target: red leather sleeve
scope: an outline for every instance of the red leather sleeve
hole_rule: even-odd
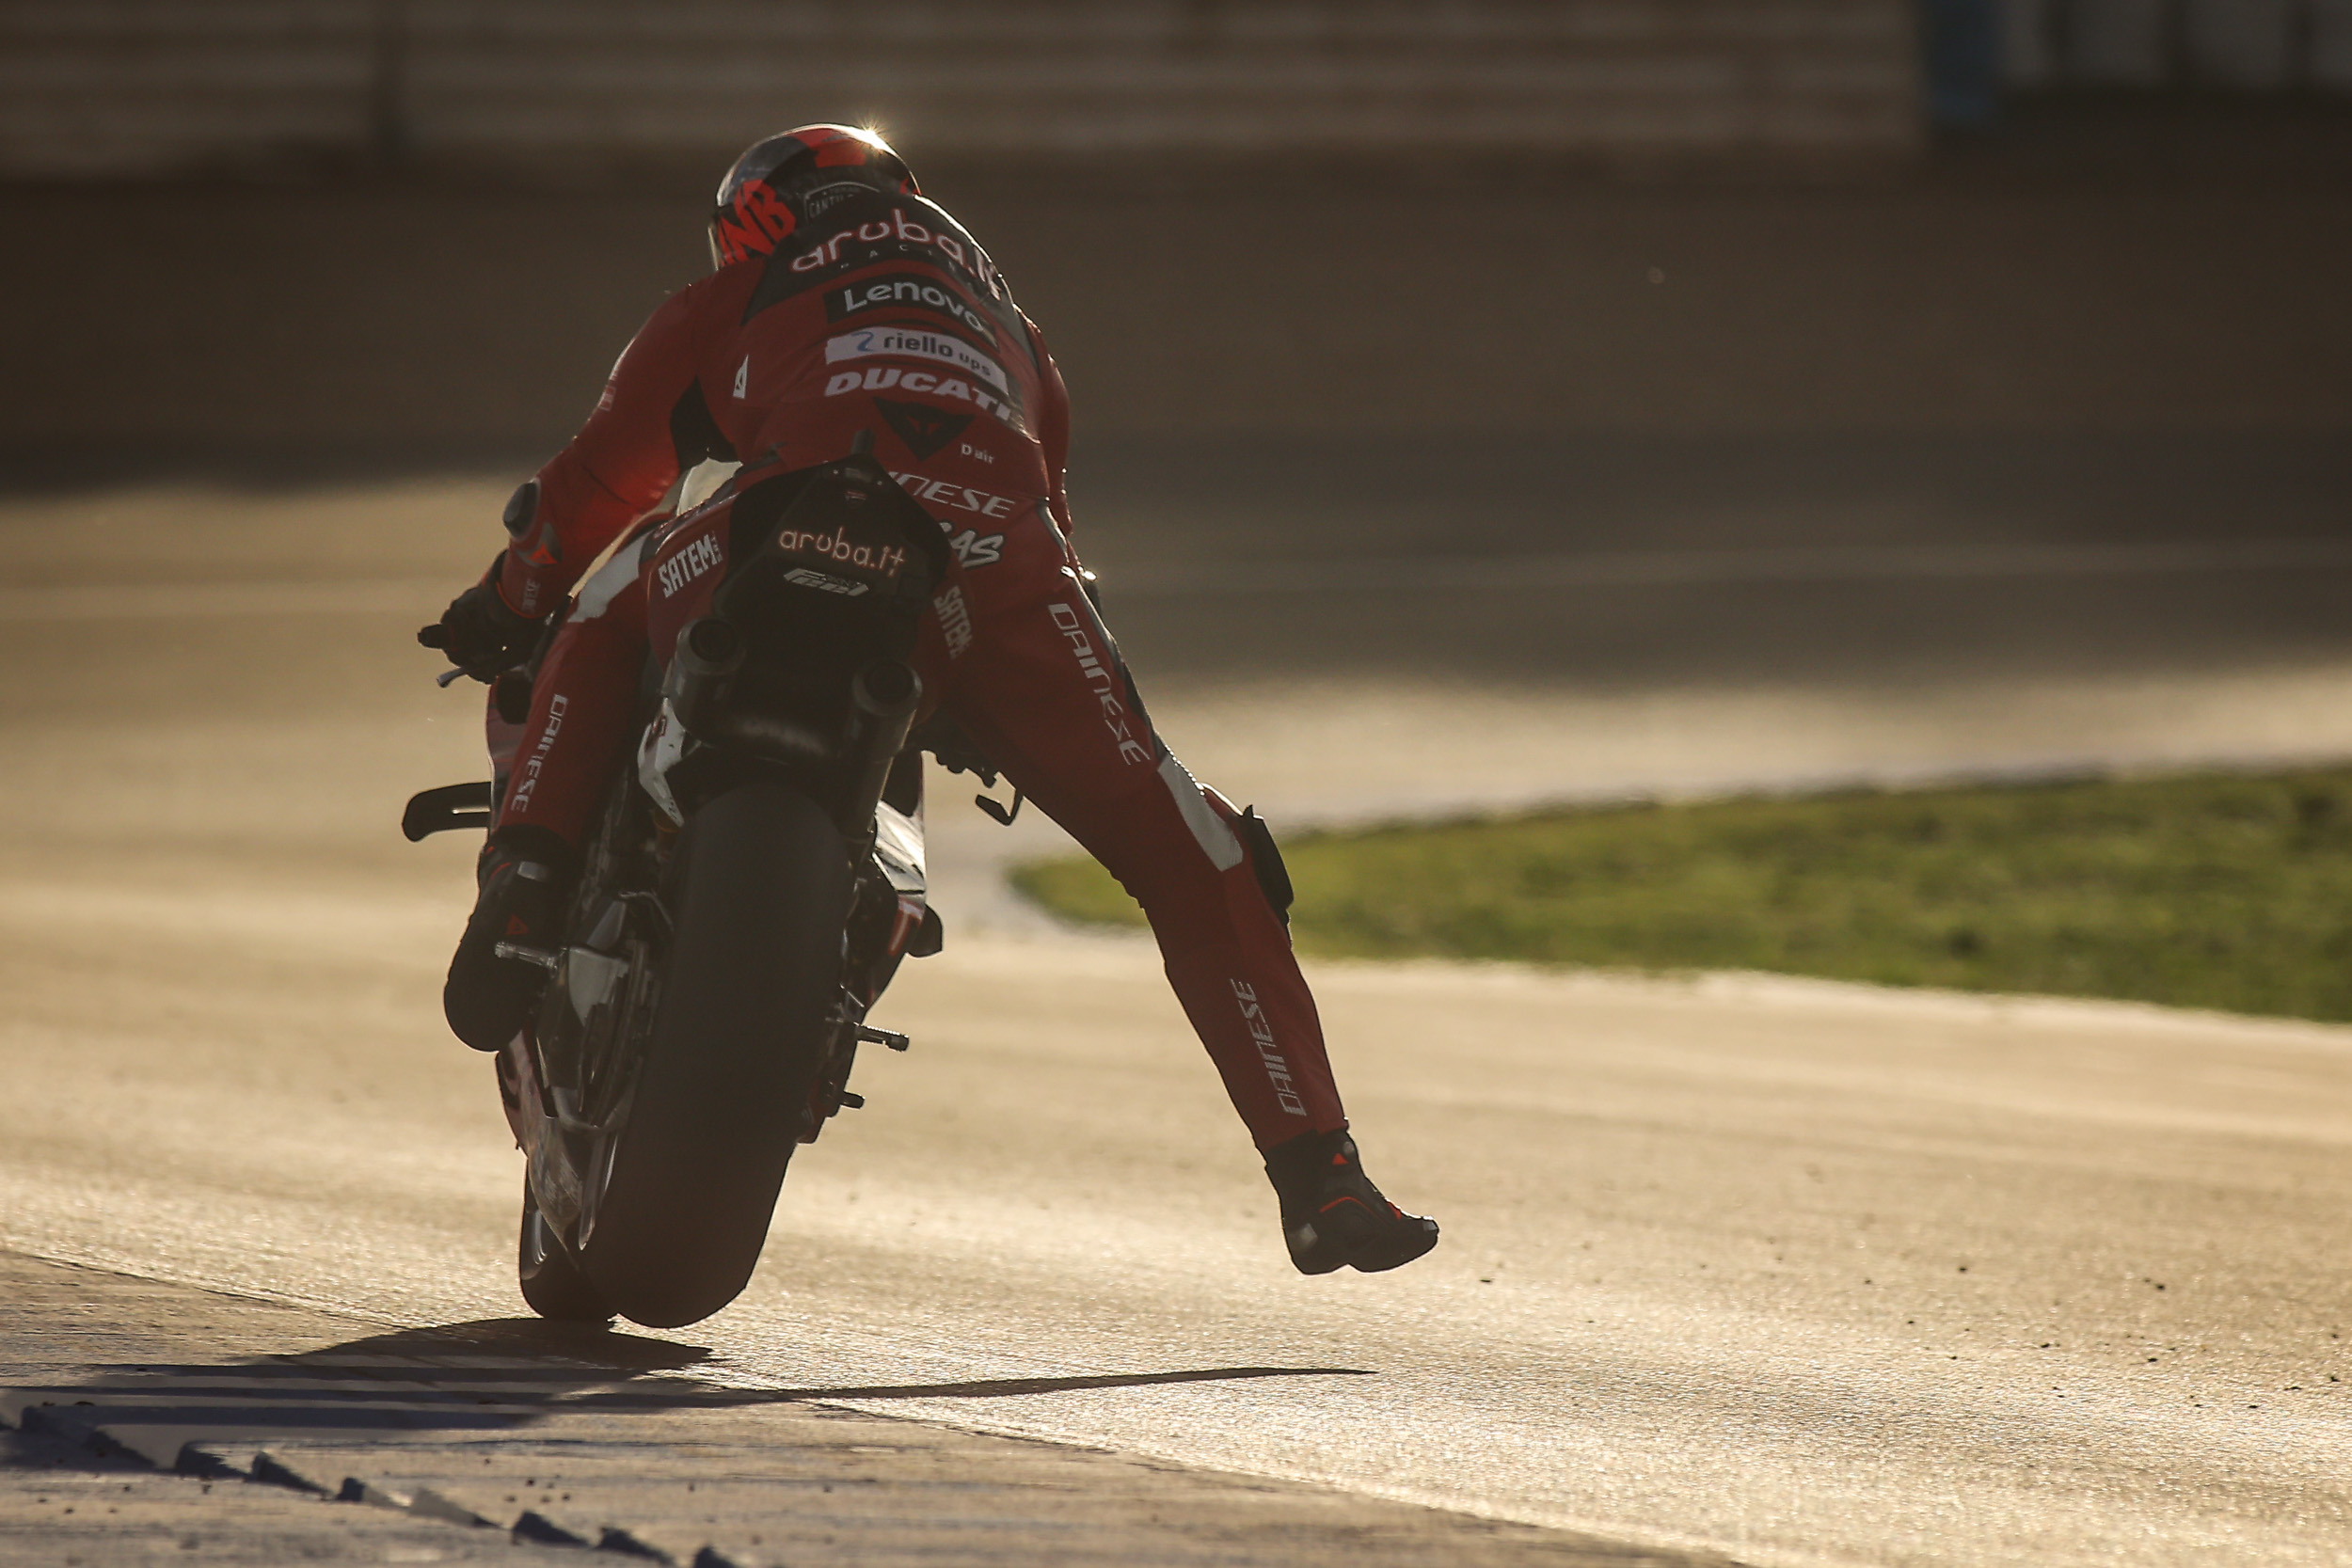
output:
[[[540,493],[534,523],[510,546],[498,583],[502,599],[520,613],[536,616],[552,611],[602,550],[656,505],[678,476],[679,467],[671,429],[671,413],[693,385],[700,361],[708,291],[697,283],[682,290],[656,310],[617,360],[591,417],[570,443],[537,473]]]

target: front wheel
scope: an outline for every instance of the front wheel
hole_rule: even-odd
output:
[[[853,892],[844,841],[824,812],[803,795],[774,782],[757,781],[729,790],[698,810],[681,836],[673,866],[675,933],[646,1053],[581,1261],[590,1283],[620,1314],[649,1327],[678,1327],[708,1316],[735,1299],[758,1259],[803,1112],[830,1045],[840,982],[843,932]]]
[[[517,1247],[517,1270],[520,1291],[527,1304],[541,1317],[560,1322],[606,1323],[615,1315],[580,1269],[541,1212],[526,1177]]]

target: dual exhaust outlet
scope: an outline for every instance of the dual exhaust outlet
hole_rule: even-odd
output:
[[[906,741],[922,697],[921,679],[903,659],[876,659],[854,672],[849,684],[849,708],[844,721],[831,735],[795,716],[767,711],[738,700],[737,680],[749,653],[739,628],[721,616],[706,615],[690,623],[678,633],[663,691],[686,734],[707,742],[732,747],[777,763],[839,768],[844,787],[834,819],[846,837],[867,832],[891,768]]]

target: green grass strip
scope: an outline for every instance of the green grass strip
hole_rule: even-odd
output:
[[[1647,970],[1750,969],[1896,985],[2100,997],[2325,1020],[2352,1020],[2352,769],[2265,775],[2082,782],[1560,811],[1524,816],[1300,835],[1283,845],[1297,893],[1293,932],[1301,952],[1331,957],[1443,957]],[[1091,860],[1059,858],[1016,867],[1014,885],[1051,912],[1074,922],[1139,927],[1141,911]]]

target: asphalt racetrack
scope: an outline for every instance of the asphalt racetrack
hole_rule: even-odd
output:
[[[766,1259],[738,1307],[668,1338],[707,1384],[1315,1487],[1445,1510],[1410,1560],[1603,1560],[1594,1541],[1758,1563],[2314,1564],[2341,1561],[2352,1528],[2343,1216],[2352,1205],[2352,1031],[2118,1006],[1906,994],[1752,977],[1647,979],[1432,965],[1315,969],[1343,1085],[1375,1177],[1447,1227],[1439,1251],[1395,1275],[1300,1280],[1282,1260],[1263,1179],[1142,943],[1052,932],[993,895],[988,865],[1052,836],[987,828],[950,781],[934,795],[949,946],[904,974],[877,1021],[914,1035],[914,1053],[861,1064],[869,1108],[839,1122],[793,1167]],[[246,493],[189,487],[69,492],[8,500],[0,894],[9,1018],[0,1028],[0,1248],[294,1306],[363,1333],[516,1318],[511,1246],[519,1172],[482,1061],[446,1037],[437,986],[469,895],[469,843],[402,844],[392,824],[412,789],[480,774],[471,695],[437,691],[408,633],[486,558],[502,482],[484,479]],[[1111,497],[1097,516],[1110,607],[1171,742],[1206,776],[1285,821],[1635,790],[2352,752],[2352,657],[2339,611],[2352,563],[2289,499],[2229,530],[1979,530],[1668,536],[1428,539],[1399,501],[1355,583],[1300,583],[1301,533],[1178,550],[1143,505]],[[207,1541],[237,1528],[218,1490],[177,1505]],[[1211,1560],[1164,1550],[1168,1526],[1136,1516],[1124,1560]],[[1320,1560],[1270,1536],[1238,1539],[1218,1561]],[[1054,1560],[967,1533],[947,1560]],[[716,1437],[692,1424],[660,1429],[675,1451]],[[769,1559],[848,1561],[803,1542]],[[1260,588],[1201,596],[1221,572]]]

